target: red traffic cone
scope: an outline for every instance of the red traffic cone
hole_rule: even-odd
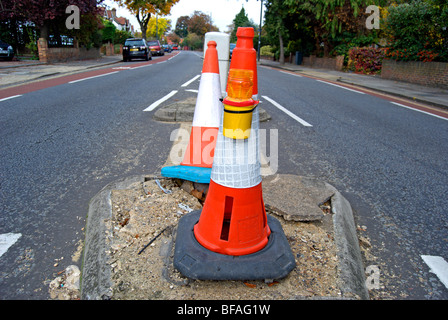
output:
[[[183,160],[179,166],[171,166],[162,168],[161,173],[163,177],[178,178],[203,183],[209,183],[210,179],[211,168],[213,163],[214,152],[222,111],[220,78],[219,71],[218,54],[216,48],[217,45],[215,41],[209,41],[203,65],[200,83],[191,130],[189,144],[185,152]]]
[[[266,215],[262,194],[261,175],[260,171],[258,130],[259,126],[259,115],[253,98],[254,71],[249,69],[256,67],[255,63],[240,60],[255,60],[255,55],[246,46],[252,43],[252,39],[238,42],[233,54],[233,65],[250,72],[242,72],[240,77],[229,77],[227,99],[234,110],[229,110],[237,116],[226,122],[228,114],[224,112],[217,139],[209,189],[202,211],[194,211],[180,219],[177,232],[174,260],[174,266],[185,276],[197,279],[231,280],[258,279],[278,279],[286,276],[295,266],[295,260],[281,226],[275,218]],[[223,123],[230,123],[237,126],[247,123],[246,119],[239,122],[238,118],[245,114],[249,105],[251,114],[251,135],[235,136],[224,134]],[[240,44],[240,54],[234,55]],[[243,36],[248,37],[244,31]]]

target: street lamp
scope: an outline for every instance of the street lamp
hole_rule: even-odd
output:
[[[263,5],[263,0],[261,0],[260,15],[260,21],[258,33],[258,45],[257,60],[260,61],[260,56],[261,38],[262,23]],[[248,2],[248,0],[245,1]]]

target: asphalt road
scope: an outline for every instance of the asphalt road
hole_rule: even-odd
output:
[[[448,299],[448,290],[429,269],[422,259],[421,255],[441,256],[448,261],[448,162],[448,121],[443,119],[395,105],[391,101],[305,77],[299,77],[267,68],[260,68],[259,78],[260,92],[313,126],[304,126],[264,99],[262,104],[272,117],[272,121],[261,126],[267,129],[277,128],[279,143],[279,172],[314,176],[328,182],[336,187],[350,202],[354,210],[356,222],[360,226],[359,235],[370,239],[372,247],[364,264],[379,267],[379,289],[370,291],[372,298],[410,299]]]
[[[142,62],[121,63],[94,73],[79,74],[74,77],[52,82],[50,87],[26,93],[19,97],[0,102],[0,211],[0,233],[20,233],[21,237],[0,259],[0,299],[48,299],[48,283],[69,264],[81,265],[81,259],[72,261],[82,240],[89,200],[108,183],[135,174],[150,174],[158,172],[167,158],[171,145],[169,134],[179,125],[162,123],[152,120],[153,111],[143,111],[171,93],[165,105],[197,94],[186,90],[198,88],[198,79],[182,87],[201,72],[202,60],[194,52],[183,52],[169,60],[155,58],[151,64]],[[421,255],[435,255],[448,259],[448,197],[448,124],[446,120],[395,105],[388,100],[335,86],[305,77],[300,77],[259,66],[259,84],[262,106],[271,115],[272,121],[261,123],[261,128],[278,130],[278,173],[292,173],[320,178],[336,186],[352,204],[357,224],[364,227],[358,234],[371,240],[371,247],[364,263],[380,267],[380,289],[371,290],[373,298],[410,299],[448,299],[448,291],[422,260]]]
[[[0,102],[0,180],[0,234],[10,233],[21,234],[20,238],[0,259],[0,299],[48,299],[48,283],[55,278],[57,273],[70,264],[81,266],[81,259],[75,262],[71,259],[84,239],[84,231],[89,200],[111,181],[136,174],[150,174],[159,171],[168,156],[171,131],[179,126],[173,124],[159,123],[152,120],[152,113],[142,111],[171,91],[200,73],[203,61],[195,55],[182,53],[172,59],[158,64],[162,57],[154,57],[151,65],[143,61],[135,61],[117,64],[96,72],[107,75],[76,82],[69,82],[94,76],[92,72],[74,75],[70,78],[58,78],[60,84],[36,91],[26,93],[19,97]],[[186,95],[195,96],[190,92],[180,92],[174,99],[184,99]],[[138,67],[135,69],[116,69]]]

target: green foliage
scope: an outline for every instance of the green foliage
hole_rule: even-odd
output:
[[[406,3],[388,7],[388,14],[384,22],[385,26],[385,30],[390,37],[388,57],[397,60],[406,61],[411,60],[430,61],[435,60],[448,61],[448,55],[447,51],[448,47],[447,39],[448,17],[448,4],[435,0],[415,0],[410,3]]]
[[[260,48],[260,55],[265,56],[273,57],[274,55],[272,46],[268,45],[266,46],[264,46]]]
[[[234,44],[237,40],[236,34],[238,27],[252,27],[256,30],[257,30],[257,26],[248,18],[244,8],[244,6],[240,11],[235,17],[233,21],[234,26],[232,31],[230,35],[230,42]]]
[[[104,24],[104,28],[102,30],[102,39],[104,43],[110,42],[112,43],[114,42],[116,30],[117,30],[114,24],[110,21],[106,21]]]
[[[183,45],[187,46],[192,50],[202,49],[203,47],[203,37],[200,36],[194,33],[189,33],[185,39],[184,40]]]
[[[332,56],[344,55],[344,65],[347,66],[349,58],[349,50],[354,47],[363,47],[371,45],[373,43],[375,43],[376,39],[375,34],[371,33],[367,35],[362,35],[358,36],[354,33],[344,32],[337,36],[334,40],[335,46],[330,53],[331,57]]]

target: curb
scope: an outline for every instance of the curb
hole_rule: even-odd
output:
[[[445,105],[430,101],[426,100],[420,98],[410,97],[407,95],[402,94],[395,92],[388,91],[361,85],[360,84],[356,84],[347,80],[345,80],[340,78],[336,81],[346,84],[374,91],[380,93],[394,96],[399,98],[403,98],[411,101],[416,102],[427,104],[436,107],[446,110],[448,110],[448,105]]]
[[[93,197],[89,203],[82,268],[81,299],[86,300],[106,300],[112,298],[112,289],[111,268],[108,262],[110,249],[106,238],[112,234],[112,230],[107,226],[106,221],[112,218],[111,190],[126,189],[135,182],[145,182],[146,175],[134,176],[118,180],[109,184]],[[340,276],[339,289],[344,293],[350,293],[362,300],[369,300],[369,295],[365,282],[364,267],[362,261],[352,210],[348,201],[331,185],[324,183],[326,188],[335,193],[331,197],[334,234],[339,262]],[[314,297],[311,299],[328,299],[328,297]]]
[[[340,77],[338,79],[329,81],[335,81],[350,85],[356,87],[365,89],[377,92],[383,94],[394,96],[400,98],[408,99],[409,101],[418,102],[441,108],[448,111],[448,106],[434,102],[419,98],[410,97],[410,96],[391,91],[383,90],[376,88],[362,85],[354,83],[349,80],[345,80]],[[264,62],[259,62],[260,65],[266,66],[279,69],[286,70],[296,73],[306,75],[306,76],[324,80],[330,80],[324,77],[315,76],[315,75],[311,76],[299,70],[285,66],[277,65],[273,66],[273,65],[262,63]]]
[[[110,265],[107,263],[109,258],[108,254],[110,249],[107,241],[107,237],[111,232],[110,228],[106,225],[105,221],[112,218],[111,190],[116,189],[126,189],[130,184],[144,180],[144,176],[135,176],[118,180],[107,185],[96,195],[89,201],[89,206],[87,219],[83,258],[81,276],[81,299],[86,300],[107,300],[111,298],[112,294],[111,287],[112,289],[111,270]]]

